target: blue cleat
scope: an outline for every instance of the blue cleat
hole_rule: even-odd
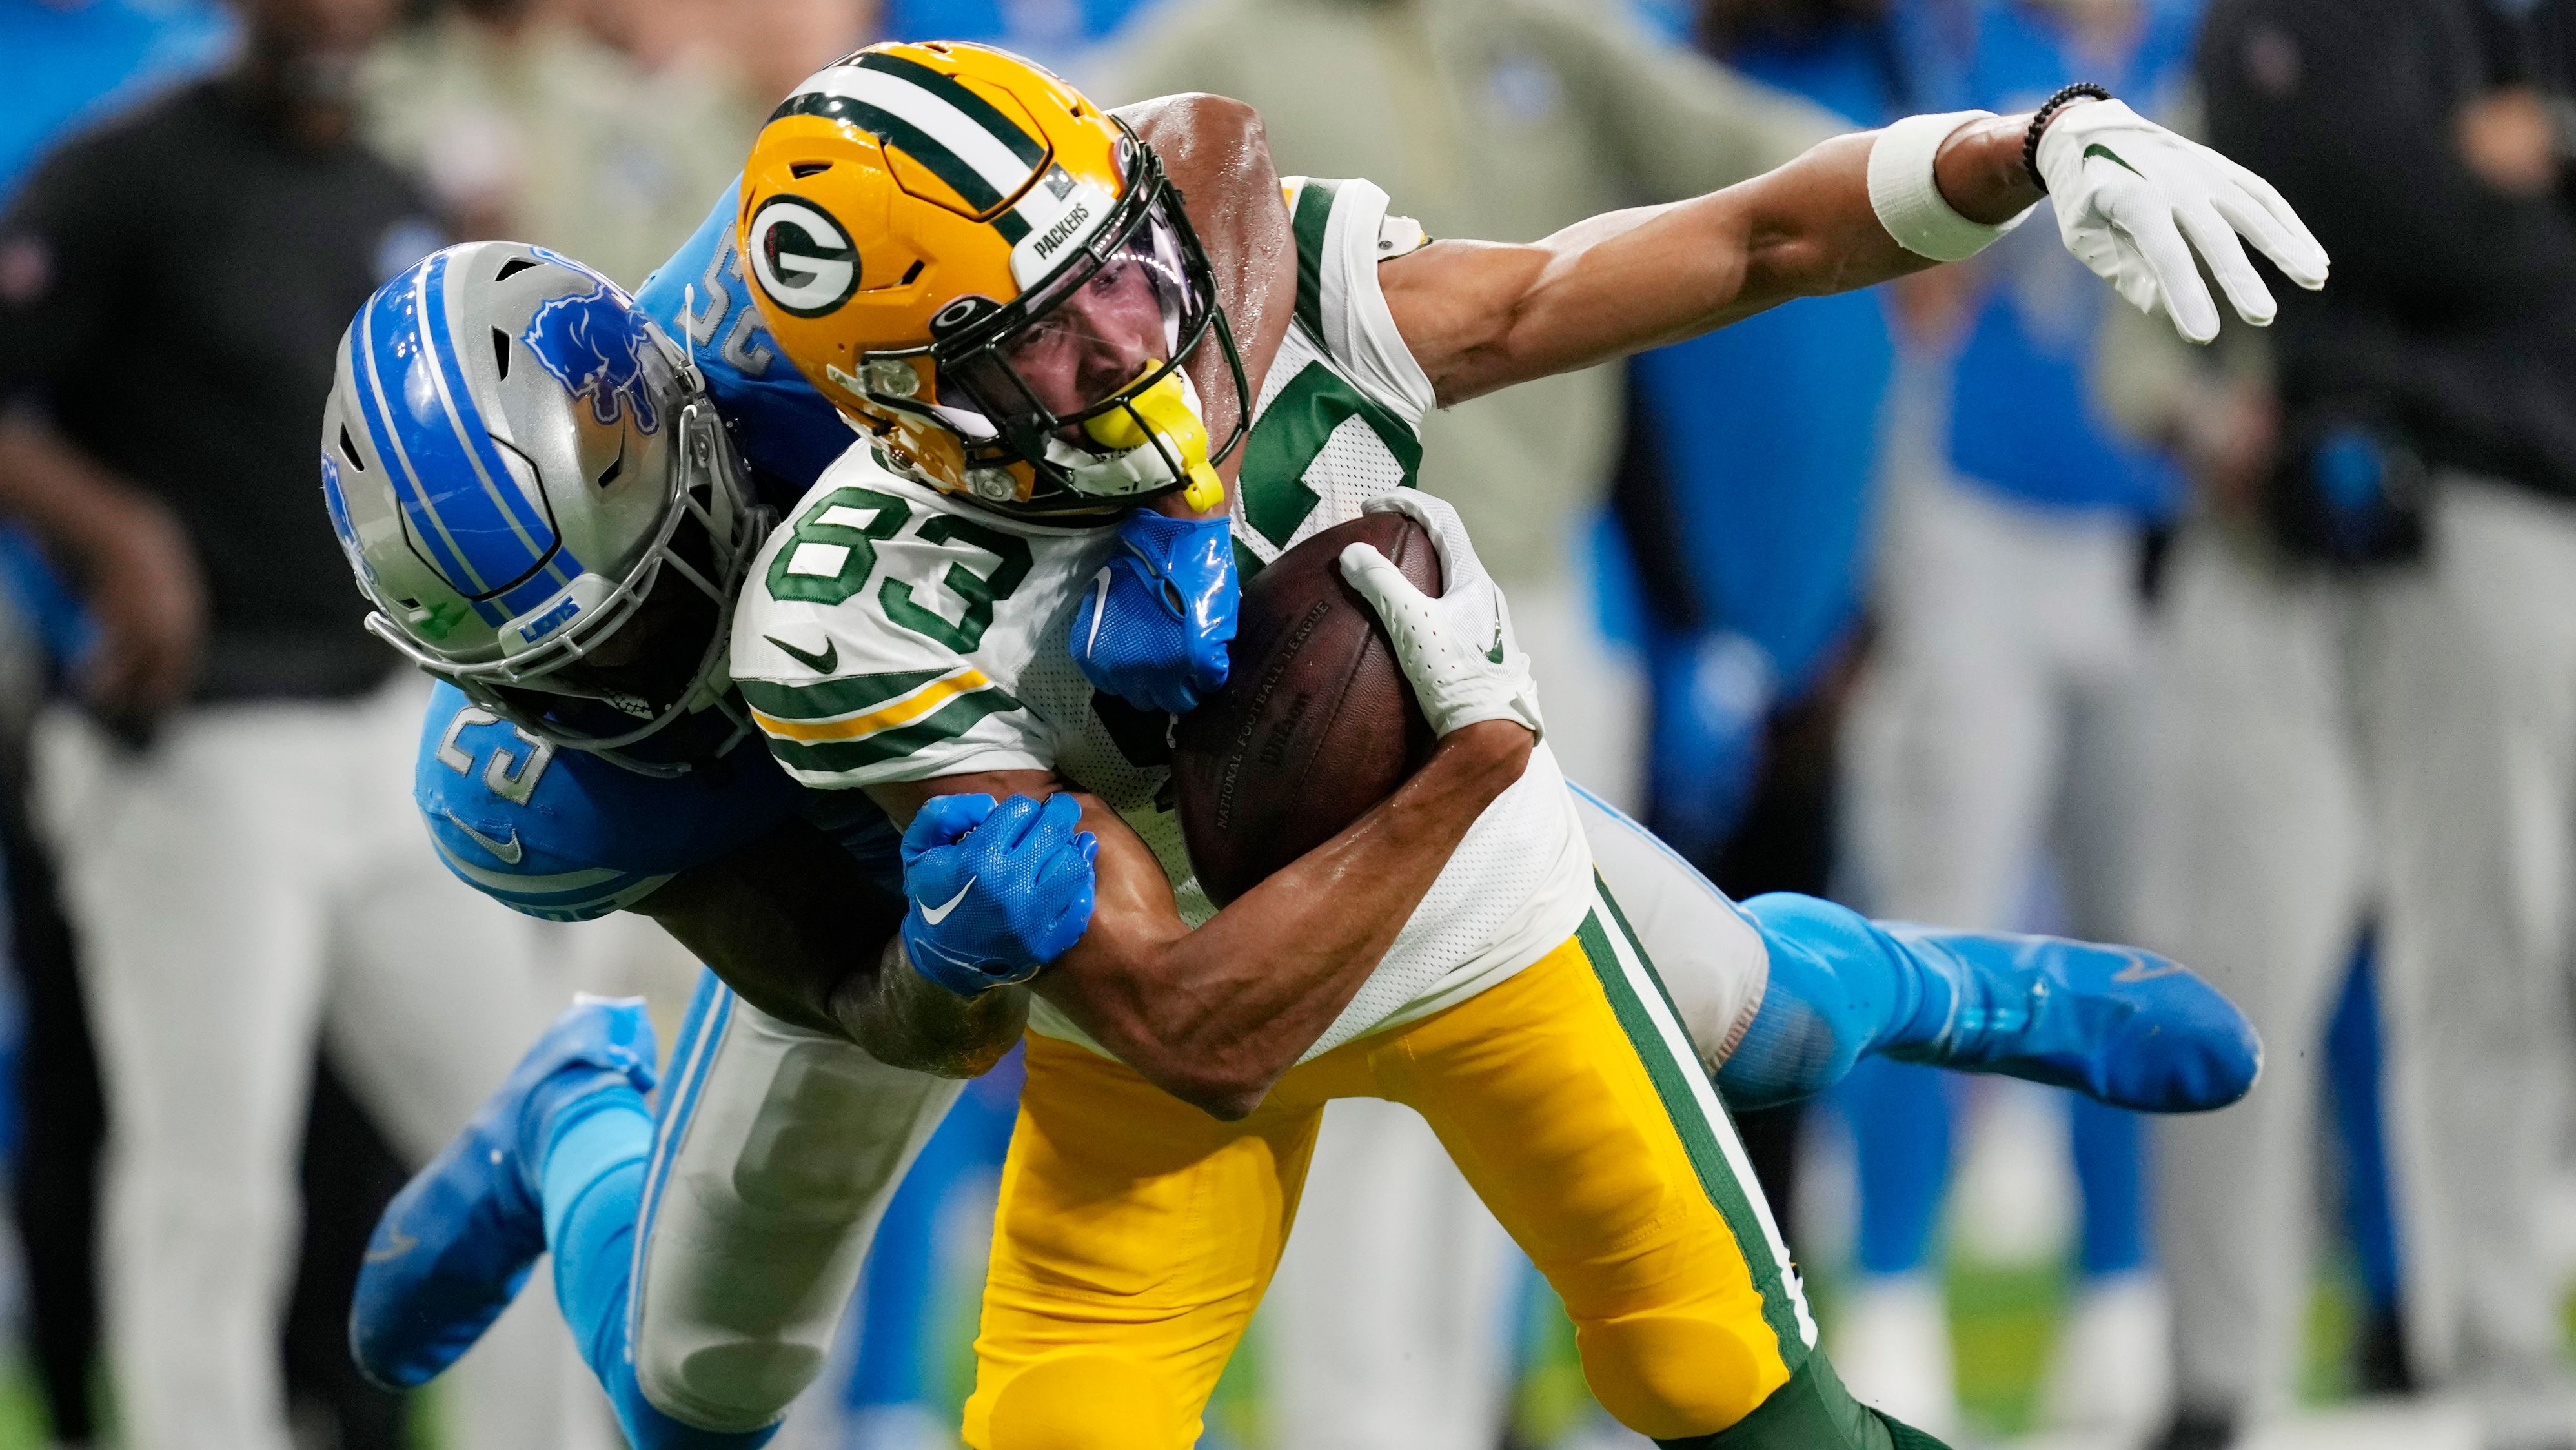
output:
[[[454,1141],[410,1181],[383,1213],[365,1254],[350,1314],[352,1356],[364,1376],[389,1390],[414,1387],[436,1376],[466,1351],[513,1300],[546,1245],[539,1177],[544,1149],[553,1131],[615,1095],[648,1092],[655,1081],[656,1044],[642,1000],[581,997],[554,1021]]]
[[[2261,1041],[2247,1018],[2215,988],[2177,963],[2141,950],[2048,937],[1938,930],[1909,924],[1876,923],[1877,929],[1924,970],[1927,988],[1919,1030],[1886,1047],[1887,1056],[1939,1066],[2001,1074],[2073,1089],[2117,1107],[2160,1113],[2208,1111],[2234,1103],[2251,1090],[2261,1068]],[[1936,983],[1948,984],[1948,1002],[1940,1001]]]

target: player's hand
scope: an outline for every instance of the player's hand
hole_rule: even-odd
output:
[[[1068,623],[1068,647],[1079,668],[1093,685],[1142,709],[1186,713],[1226,682],[1228,666],[1227,645],[1236,634],[1239,596],[1228,518],[1181,519],[1138,508],[1118,528],[1119,549],[1094,577]]]
[[[202,575],[181,525],[165,510],[153,504],[135,508],[111,547],[94,551],[87,601],[98,627],[97,638],[75,670],[79,690],[100,722],[121,739],[138,746],[150,741],[164,715],[185,700],[197,675],[208,612]]]
[[[1394,646],[1396,657],[1436,735],[1445,736],[1466,725],[1488,720],[1511,720],[1540,736],[1542,723],[1528,657],[1516,645],[1504,599],[1476,555],[1455,509],[1444,501],[1413,489],[1401,489],[1366,503],[1364,512],[1403,512],[1427,528],[1443,568],[1444,592],[1436,598],[1423,593],[1375,547],[1354,542],[1339,556],[1342,573],[1379,615]]]
[[[999,803],[984,794],[939,796],[925,802],[904,835],[901,848],[908,908],[900,928],[906,954],[919,974],[961,997],[1028,980],[1080,940],[1093,911],[1095,836],[1077,829],[1082,808],[1074,795],[1058,793],[1041,802],[1019,794]]]
[[[2300,287],[2315,291],[2328,279],[2328,255],[2276,189],[2262,178],[2218,153],[2147,121],[2118,100],[2069,104],[2052,119],[2037,148],[2037,159],[2067,248],[2143,313],[2162,311],[2186,340],[2202,344],[2216,337],[2222,319],[2193,258],[2196,250],[2244,321],[2261,327],[2272,322],[2277,305],[2238,241],[2240,233]]]

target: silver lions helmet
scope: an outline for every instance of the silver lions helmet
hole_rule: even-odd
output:
[[[695,367],[617,285],[544,248],[480,241],[438,251],[379,288],[345,332],[321,434],[324,500],[360,586],[376,606],[366,625],[422,667],[535,735],[651,774],[674,774],[727,749],[749,730],[725,670],[731,602],[768,525]]]

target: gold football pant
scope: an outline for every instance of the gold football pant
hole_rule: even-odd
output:
[[[1576,936],[1504,983],[1427,1019],[1350,1042],[1289,1072],[1249,1118],[1225,1124],[1159,1091],[1128,1067],[1057,1039],[1028,1038],[1028,1080],[1004,1173],[965,1438],[977,1450],[1187,1450],[1198,1439],[1202,1411],[1279,1258],[1326,1101],[1372,1096],[1410,1105],[1428,1121],[1475,1189],[1556,1288],[1575,1323],[1584,1371],[1597,1397],[1623,1424],[1669,1445],[1869,1450],[1926,1443],[1854,1406],[1814,1348],[1815,1331],[1795,1276],[1731,1128],[1643,955],[1604,893]]]

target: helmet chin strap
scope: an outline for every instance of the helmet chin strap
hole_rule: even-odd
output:
[[[1184,370],[1175,369],[1153,386],[1125,399],[1125,405],[1086,422],[1083,429],[1097,444],[1119,451],[1105,458],[1050,440],[1050,460],[1066,468],[1077,491],[1096,497],[1119,498],[1185,484],[1184,501],[1203,512],[1223,500],[1223,487],[1209,460],[1211,445],[1196,389]],[[1148,364],[1148,371],[1161,366],[1159,361]]]

